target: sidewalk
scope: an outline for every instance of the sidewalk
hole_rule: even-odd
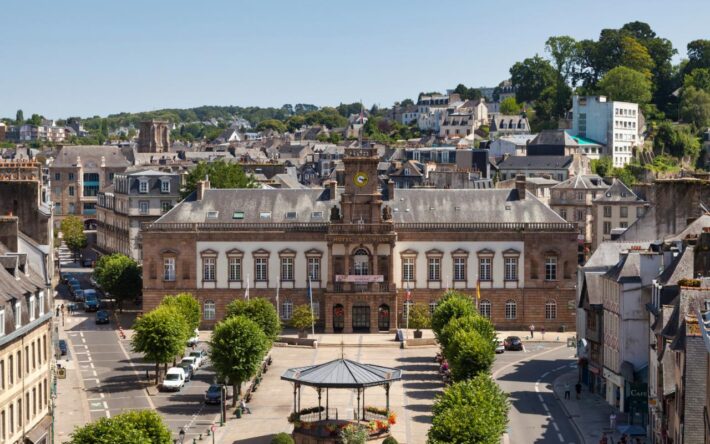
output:
[[[55,443],[61,443],[69,441],[71,434],[77,426],[83,426],[92,421],[88,409],[88,404],[75,351],[71,346],[66,333],[65,329],[60,326],[59,331],[59,339],[65,339],[69,347],[69,356],[64,356],[56,362],[66,369],[66,379],[57,379],[57,397],[55,401]]]
[[[576,369],[561,375],[555,379],[553,386],[556,397],[584,440],[585,444],[598,444],[603,432],[614,439],[609,441],[615,443],[621,438],[621,433],[611,429],[609,417],[613,411],[616,415],[617,427],[626,423],[626,415],[607,404],[603,398],[595,394],[589,392],[587,386],[583,386],[580,400],[576,400],[574,387],[578,380],[578,374]],[[571,400],[564,400],[565,384],[569,384],[571,395]]]

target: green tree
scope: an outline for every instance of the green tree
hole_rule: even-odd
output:
[[[593,173],[598,175],[602,177],[606,177],[610,175],[613,169],[612,158],[609,156],[603,156],[598,159],[592,159],[590,162],[590,168]]]
[[[578,44],[575,39],[569,36],[554,36],[549,38],[546,42],[545,50],[549,53],[555,68],[559,76],[565,83],[571,81],[577,55]]]
[[[294,444],[294,442],[293,438],[288,434],[283,432],[277,434],[271,439],[270,444]]]
[[[461,293],[454,291],[449,291],[441,298],[433,314],[431,322],[432,329],[438,339],[446,325],[454,319],[470,315],[476,314],[475,307],[471,298]]]
[[[273,130],[279,133],[283,133],[287,131],[286,125],[282,122],[278,120],[274,119],[269,119],[261,122],[257,125],[256,130],[260,132],[269,130]]]
[[[311,329],[315,321],[310,305],[306,304],[298,306],[294,309],[290,323],[293,327],[302,332],[306,332]]]
[[[103,418],[75,429],[71,435],[70,444],[92,444],[115,443],[146,444],[168,444],[172,443],[171,433],[161,417],[157,412],[149,410],[135,410],[125,412],[109,418]]]
[[[685,67],[685,72],[689,73],[698,68],[710,68],[710,40],[699,39],[689,42],[687,45],[688,62]]]
[[[270,342],[274,341],[281,332],[281,324],[276,309],[273,304],[266,299],[262,298],[253,298],[248,300],[236,299],[229,303],[226,308],[226,318],[238,316],[243,316],[255,322],[261,329]]]
[[[108,120],[106,119],[101,119],[100,133],[104,138],[108,138],[109,137]]]
[[[537,56],[515,63],[510,69],[511,81],[516,90],[516,99],[519,103],[536,101],[545,88],[556,85],[557,79],[557,73],[550,63],[546,60]]]
[[[366,444],[368,435],[366,428],[361,425],[351,424],[341,430],[340,435],[340,441],[344,444]]]
[[[656,66],[646,47],[641,44],[636,38],[628,35],[621,36],[621,56],[620,65],[625,66],[641,73],[650,81],[652,78],[652,69]]]
[[[684,122],[692,123],[696,129],[703,129],[710,126],[710,92],[690,86],[683,89],[682,97],[680,105],[680,114]]]
[[[103,256],[97,261],[94,273],[95,278],[101,287],[112,296],[116,299],[120,310],[122,309],[123,301],[135,299],[140,293],[142,289],[142,280],[140,267],[136,261],[129,257],[119,253]]]
[[[487,374],[480,374],[472,379],[456,382],[444,390],[443,394],[439,395],[433,407],[433,416],[432,425],[428,433],[428,444],[499,444],[507,425],[509,405],[507,396]]]
[[[471,378],[482,372],[489,372],[494,359],[496,345],[494,341],[485,337],[475,330],[458,330],[452,335],[444,353],[449,363],[453,378],[458,381]]]
[[[453,92],[459,94],[462,100],[474,100],[481,99],[482,95],[479,89],[473,87],[469,88],[462,84],[459,84],[454,90]]]
[[[60,229],[62,233],[62,237],[67,247],[70,249],[76,258],[80,251],[87,247],[87,238],[84,232],[84,227],[83,220],[79,217],[70,215],[63,219],[60,225]]]
[[[690,73],[684,76],[683,85],[684,88],[693,87],[697,89],[705,91],[710,93],[710,69],[706,68],[699,68],[694,70]]]
[[[700,153],[700,141],[690,131],[686,126],[675,126],[668,122],[662,122],[657,129],[653,142],[653,146],[655,154],[669,154],[680,159],[684,157],[694,161]]]
[[[414,329],[418,332],[422,329],[426,329],[431,327],[431,317],[429,307],[423,304],[414,304],[409,310],[409,324],[408,322],[409,327]]]
[[[24,116],[23,111],[22,109],[18,109],[16,113],[15,124],[18,125],[22,125],[24,122]]]
[[[232,384],[234,393],[232,407],[236,406],[237,399],[241,394],[241,384],[255,375],[268,348],[268,341],[264,333],[256,323],[242,316],[237,316],[223,320],[215,326],[209,346],[209,356],[217,375],[222,378],[228,378],[230,384]]]
[[[37,114],[32,114],[30,118],[31,119],[28,119],[27,123],[31,125],[38,126],[42,124],[42,120],[43,118],[41,115]]]
[[[187,334],[189,338],[199,326],[201,318],[201,311],[199,301],[190,293],[180,293],[176,295],[166,295],[161,302],[160,306],[166,306],[175,308],[178,313],[185,319],[187,327]]]
[[[187,338],[187,322],[174,307],[161,306],[145,314],[137,319],[134,324],[134,334],[131,340],[133,351],[143,354],[145,360],[155,364],[155,383],[159,383],[159,366],[174,360],[176,356],[183,354]]]
[[[221,160],[210,162],[201,162],[190,171],[185,180],[185,187],[182,193],[183,197],[189,196],[197,187],[197,183],[208,177],[211,188],[225,189],[240,188],[254,188],[258,187],[258,183],[254,180],[253,175],[245,173],[240,164],[230,163]]]
[[[500,113],[504,115],[516,115],[520,114],[521,110],[521,106],[517,102],[514,97],[507,97],[500,102]]]
[[[446,351],[454,335],[460,331],[475,331],[489,343],[495,343],[497,340],[497,335],[494,327],[490,320],[474,312],[474,313],[452,319],[442,330],[439,337],[439,341],[446,356],[449,357]]]
[[[611,100],[631,102],[642,104],[648,103],[651,99],[651,81],[644,76],[645,75],[628,67],[620,66],[609,71],[598,83],[598,89],[600,93],[608,96]]]

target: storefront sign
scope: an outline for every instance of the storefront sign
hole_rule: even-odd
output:
[[[384,275],[336,275],[336,282],[344,282],[363,283],[380,282],[384,282]]]
[[[604,368],[603,371],[603,377],[617,386],[622,387],[623,385],[623,380],[621,376],[614,373],[606,368]]]

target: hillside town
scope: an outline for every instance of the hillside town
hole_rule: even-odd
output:
[[[83,117],[17,113],[0,119],[0,289],[5,301],[0,308],[0,442],[32,444],[238,442],[261,443],[623,443],[710,444],[710,40],[695,40],[679,48],[637,20],[586,41],[552,35],[540,54],[514,63],[497,84],[423,92],[393,103],[287,104],[280,107],[208,106]]]

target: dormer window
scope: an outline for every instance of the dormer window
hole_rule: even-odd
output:
[[[143,194],[147,194],[148,192],[148,181],[146,180],[139,180],[139,193]]]
[[[170,181],[168,180],[161,180],[161,193],[169,193],[170,191]]]
[[[217,211],[208,211],[207,214],[207,219],[217,219],[219,215],[219,212]]]
[[[18,329],[22,327],[21,310],[21,303],[20,301],[16,301],[14,305],[14,306],[15,328]]]
[[[237,211],[233,212],[233,219],[238,220],[243,220],[244,218],[244,212],[240,211]]]
[[[263,220],[270,220],[271,218],[271,212],[260,212],[260,219]]]
[[[288,220],[295,220],[297,217],[297,213],[295,212],[287,212],[285,218]]]
[[[319,211],[317,212],[312,212],[311,214],[311,218],[315,220],[319,220],[323,218],[323,212]]]

